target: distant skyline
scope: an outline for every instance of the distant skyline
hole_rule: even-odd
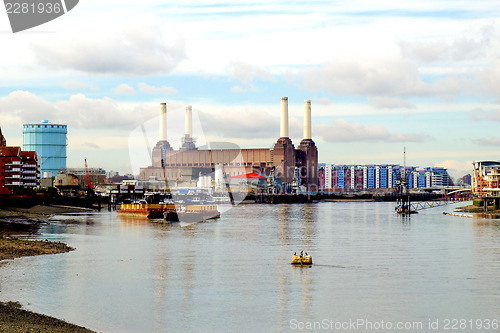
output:
[[[457,178],[471,172],[473,160],[500,160],[500,7],[493,1],[351,1],[345,2],[319,1],[236,1],[231,4],[221,1],[191,1],[165,4],[159,1],[106,1],[86,0],[60,18],[24,32],[12,34],[7,15],[0,15],[2,50],[0,54],[0,125],[9,145],[22,145],[22,124],[47,120],[68,125],[68,167],[82,167],[86,158],[90,166],[127,174],[144,160],[136,161],[136,145],[145,145],[137,136],[147,128],[148,145],[154,144],[160,102],[168,102],[169,140],[177,149],[184,126],[184,106],[190,104],[199,123],[193,128],[199,144],[211,141],[226,141],[247,147],[270,147],[279,137],[280,97],[289,97],[290,137],[297,146],[302,136],[303,101],[310,98],[312,106],[312,136],[319,148],[319,162],[338,164],[402,164],[404,146],[407,152],[407,165],[423,167],[438,166],[448,168],[451,176]]]

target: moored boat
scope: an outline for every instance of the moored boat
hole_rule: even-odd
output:
[[[395,212],[401,215],[418,214],[418,211],[414,210],[412,210],[407,206],[396,206],[395,208]]]
[[[201,222],[205,221],[209,219],[214,219],[220,217],[220,213],[217,209],[217,205],[189,205],[187,206],[179,207],[179,209],[166,211],[163,214],[164,219],[169,222]]]
[[[163,218],[164,212],[174,211],[182,209],[180,205],[170,204],[122,204],[120,208],[116,213],[120,214],[139,217],[150,218],[154,219],[155,218]]]

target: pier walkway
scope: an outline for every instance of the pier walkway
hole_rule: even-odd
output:
[[[470,196],[471,192],[470,188],[465,188],[467,189],[462,189],[453,191],[446,194],[443,198],[435,200],[426,201],[414,203],[410,204],[411,211],[415,211],[442,206],[455,203],[459,201],[463,201],[470,200]]]

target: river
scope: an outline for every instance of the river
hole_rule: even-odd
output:
[[[43,227],[38,238],[64,242],[77,249],[71,253],[15,259],[0,266],[0,300],[18,300],[25,308],[53,316],[101,332],[286,332],[315,329],[338,331],[430,331],[434,332],[456,327],[462,332],[498,327],[500,318],[500,220],[442,215],[465,203],[424,210],[410,217],[402,217],[394,214],[394,204],[385,202],[322,202],[313,204],[241,205],[227,210],[216,221],[188,225],[155,223],[133,218],[121,218],[114,212],[54,216],[50,224]],[[302,250],[312,255],[314,263],[311,267],[295,267],[289,264],[292,254]]]

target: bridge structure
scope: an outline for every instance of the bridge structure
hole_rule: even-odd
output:
[[[412,203],[410,207],[411,207],[411,211],[417,211],[425,209],[430,208],[447,205],[455,203],[459,201],[464,201],[471,200],[472,194],[471,187],[447,187],[442,189],[444,192],[443,197],[439,199],[421,202]]]

